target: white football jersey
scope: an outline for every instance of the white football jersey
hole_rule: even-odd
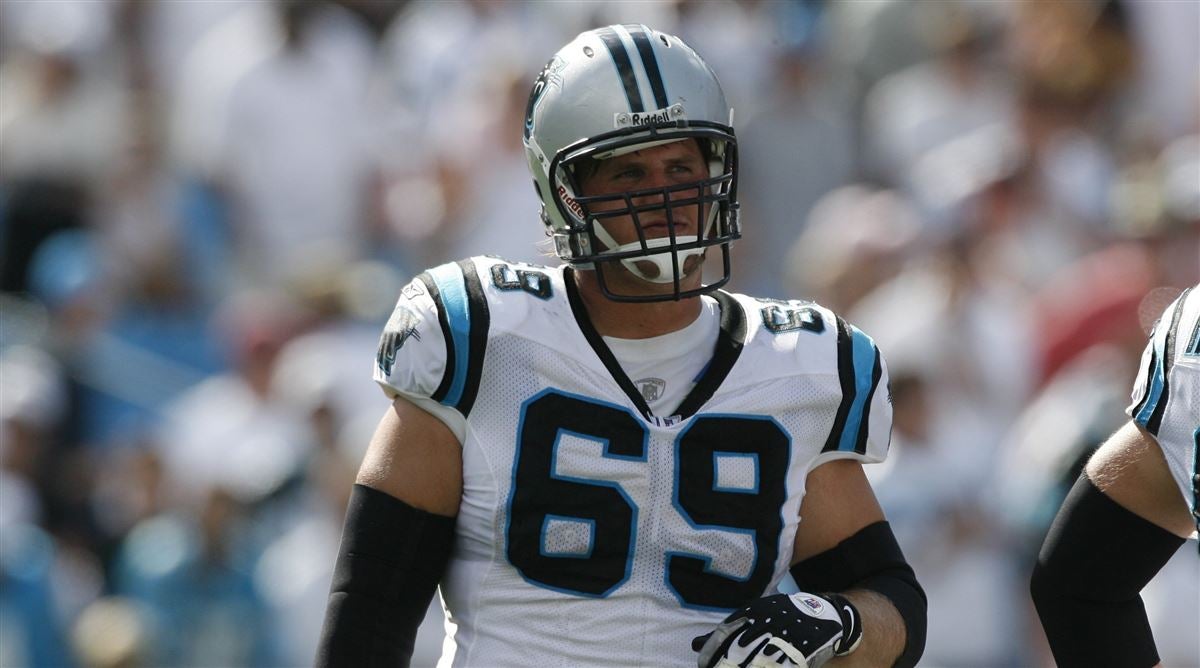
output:
[[[568,269],[509,263],[493,257],[477,257],[431,269],[406,286],[381,340],[374,377],[389,393],[429,398],[460,413],[467,421],[462,440],[464,486],[451,561],[441,587],[451,637],[440,666],[694,666],[691,638],[708,632],[734,608],[774,590],[789,568],[807,472],[824,462],[844,458],[876,463],[887,455],[892,417],[885,365],[871,339],[826,309],[808,302],[762,300],[718,291],[702,298],[720,309],[720,328],[708,364],[672,415],[655,415],[588,320]]]
[[[1156,324],[1145,349],[1127,413],[1140,425],[1154,435],[1165,456],[1172,474],[1195,520],[1200,527],[1200,290],[1198,286],[1186,290],[1166,310]]]

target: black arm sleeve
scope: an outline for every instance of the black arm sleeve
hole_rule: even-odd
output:
[[[926,637],[927,609],[926,595],[916,579],[914,571],[907,563],[887,521],[881,521],[865,527],[833,548],[793,565],[790,571],[798,586],[804,591],[817,592],[841,592],[852,589],[871,590],[891,600],[904,622],[906,632],[905,647],[893,665],[897,668],[910,668],[916,664],[923,652]]]
[[[1159,658],[1139,592],[1181,546],[1184,540],[1133,513],[1098,490],[1084,474],[1080,476],[1065,500],[1046,537],[1031,578],[1031,594],[1057,664],[1062,667],[1091,666],[1147,667],[1157,663]]]
[[[417,631],[444,572],[453,542],[455,519],[419,510],[387,494],[362,485],[355,485],[352,492],[315,665],[319,668],[361,667],[365,668],[409,666]]]

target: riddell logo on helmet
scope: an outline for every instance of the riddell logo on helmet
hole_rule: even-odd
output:
[[[646,113],[632,113],[630,116],[630,123],[635,126],[668,121],[670,118],[669,113],[665,110]]]
[[[571,212],[581,219],[585,217],[585,214],[581,205],[569,194],[564,186],[559,184],[557,188],[557,194]]]
[[[665,108],[644,112],[622,112],[615,114],[614,122],[615,128],[637,127],[655,124],[675,122],[684,119],[685,114],[682,104],[678,103]]]

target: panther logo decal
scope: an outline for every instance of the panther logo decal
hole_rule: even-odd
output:
[[[399,306],[390,319],[381,337],[377,353],[377,365],[385,375],[390,375],[396,358],[396,354],[408,339],[420,340],[420,335],[417,328],[420,321],[417,315],[404,306]]]

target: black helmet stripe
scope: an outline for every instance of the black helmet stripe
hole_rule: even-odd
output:
[[[644,26],[640,25],[625,26],[632,38],[641,57],[642,62],[652,89],[657,109],[662,109],[668,107],[668,100],[661,72],[655,56],[648,31]]]
[[[623,85],[626,96],[629,103],[631,112],[640,113],[645,111],[632,64],[628,53],[620,38],[612,27],[607,27],[598,31],[615,64]]]

